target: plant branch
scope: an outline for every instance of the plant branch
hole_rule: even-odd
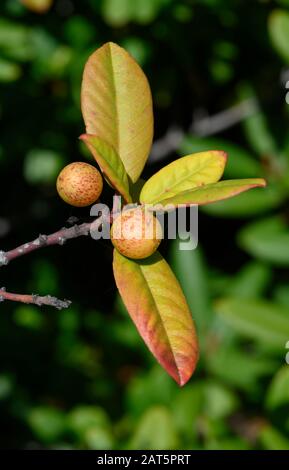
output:
[[[68,240],[80,237],[81,236],[86,236],[93,231],[97,231],[100,227],[105,221],[103,217],[100,217],[89,223],[84,223],[80,225],[75,225],[71,227],[67,228],[65,227],[58,231],[52,234],[48,235],[40,235],[34,240],[26,243],[16,248],[6,252],[0,250],[0,267],[9,264],[9,262],[17,258],[25,255],[30,253],[43,247],[57,245],[62,245]]]
[[[0,303],[6,300],[18,302],[26,304],[33,304],[38,306],[42,306],[44,305],[53,307],[59,310],[67,308],[71,305],[71,301],[67,300],[63,300],[63,301],[49,295],[45,296],[41,296],[32,294],[33,295],[28,295],[16,294],[7,292],[3,287],[0,291]]]
[[[258,112],[258,104],[254,98],[249,98],[227,109],[221,111],[214,115],[210,115],[204,110],[200,110],[194,113],[192,124],[187,132],[175,125],[172,125],[167,131],[164,136],[157,140],[153,145],[149,161],[150,163],[154,163],[163,159],[172,152],[176,152],[180,145],[186,134],[201,137],[208,137],[224,131]]]
[[[35,239],[7,252],[0,251],[0,267],[6,265],[11,261],[46,246],[63,245],[68,240],[82,236],[86,236],[98,231],[102,224],[106,222],[106,218],[102,216],[89,223],[85,223],[78,225],[76,224],[69,228],[65,227],[55,233],[48,235],[40,235]],[[39,306],[51,306],[59,310],[67,308],[71,305],[71,301],[67,300],[60,300],[55,297],[49,295],[45,296],[41,296],[33,294],[29,295],[23,294],[8,293],[5,288],[0,289],[0,290],[0,303],[6,300],[28,304],[33,304]]]

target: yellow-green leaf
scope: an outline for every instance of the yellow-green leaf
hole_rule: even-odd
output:
[[[24,5],[29,9],[37,13],[44,13],[50,9],[53,3],[53,0],[21,0]]]
[[[111,185],[123,196],[126,203],[132,202],[129,190],[129,183],[127,174],[123,164],[119,156],[113,147],[97,136],[93,135],[83,134],[80,138],[87,146],[104,174]]]
[[[289,63],[288,41],[289,39],[289,13],[285,10],[277,9],[272,12],[269,18],[269,33],[273,44],[276,50],[285,61],[285,62]]]
[[[203,205],[226,199],[237,195],[252,188],[259,187],[264,187],[266,183],[264,179],[259,178],[259,179],[226,180],[214,184],[210,184],[203,186],[200,188],[196,188],[189,191],[184,191],[178,194],[173,197],[162,200],[161,203],[165,208],[166,205],[175,206]],[[155,209],[153,205],[151,209]]]
[[[245,336],[253,339],[260,343],[283,352],[285,357],[286,352],[285,347],[289,337],[289,324],[288,309],[272,302],[256,299],[225,298],[216,303],[215,308],[218,314],[239,333]]]
[[[207,151],[193,154],[183,157],[171,163],[163,168],[149,179],[144,186],[141,192],[140,199],[141,203],[157,203],[161,202],[165,199],[173,197],[179,193],[203,185],[217,182],[221,177],[225,167],[227,154],[222,151]]]
[[[105,44],[91,55],[86,64],[84,71],[81,94],[82,110],[87,133],[99,136],[114,148],[120,157],[130,178],[135,183],[142,171],[150,151],[153,137],[153,122],[152,99],[149,84],[142,70],[134,60],[124,49],[110,42]]]
[[[121,255],[115,249],[113,266],[116,283],[128,311],[139,332],[149,349],[161,365],[176,381],[179,385],[183,385],[188,381],[195,369],[198,357],[198,346],[195,328],[186,300],[178,282],[166,261],[157,253],[147,259],[138,261],[131,260]]]

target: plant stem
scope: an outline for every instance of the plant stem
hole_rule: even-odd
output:
[[[33,295],[28,295],[16,294],[7,292],[3,287],[0,291],[0,303],[6,300],[18,302],[28,304],[33,304],[39,306],[44,306],[42,305],[50,306],[54,307],[59,310],[67,308],[71,305],[71,301],[67,300],[63,301],[49,295],[45,296],[41,296],[32,294]]]
[[[21,245],[16,248],[6,252],[0,250],[0,267],[9,264],[9,262],[17,258],[25,255],[30,253],[43,247],[57,245],[62,245],[68,240],[80,237],[81,236],[87,236],[92,231],[97,231],[101,225],[104,221],[103,217],[99,217],[99,218],[89,223],[84,223],[80,225],[75,225],[71,227],[67,228],[65,227],[58,231],[52,234],[48,235],[40,235],[34,240]]]
[[[57,245],[63,245],[68,240],[82,236],[86,236],[94,231],[98,231],[101,225],[107,220],[102,216],[89,223],[84,223],[80,225],[76,224],[68,228],[65,227],[55,233],[48,235],[40,235],[35,239],[7,252],[0,251],[0,267],[9,264],[10,261],[30,253],[43,247]],[[60,310],[69,307],[72,301],[65,300],[63,301],[49,295],[45,296],[33,295],[25,295],[6,292],[5,287],[0,290],[0,302],[7,300],[28,304],[33,304],[39,306],[45,305],[54,307]]]

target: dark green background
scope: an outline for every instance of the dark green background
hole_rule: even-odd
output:
[[[70,208],[59,199],[55,190],[55,179],[61,167],[72,161],[90,159],[77,138],[84,130],[79,104],[81,74],[88,55],[106,41],[114,41],[129,50],[146,72],[152,88],[155,110],[155,135],[156,141],[177,126],[184,134],[168,151],[156,152],[145,170],[145,178],[178,156],[204,149],[220,148],[229,152],[227,178],[267,177],[269,184],[266,190],[257,189],[226,202],[213,205],[200,210],[199,247],[195,252],[179,252],[177,242],[163,243],[161,251],[170,262],[184,289],[199,331],[201,357],[196,374],[182,390],[156,364],[139,337],[117,295],[111,271],[112,250],[109,241],[74,240],[61,247],[48,248],[17,260],[1,270],[1,284],[11,292],[49,294],[71,299],[74,306],[64,311],[2,303],[0,318],[0,444],[1,448],[151,449],[289,449],[289,367],[285,361],[289,336],[289,243],[288,220],[289,169],[288,106],[285,101],[289,62],[289,1],[226,0],[56,0],[48,13],[40,15],[26,9],[19,0],[2,0],[0,8],[0,199],[0,249],[7,250],[42,233],[50,233],[63,226],[71,215],[87,221],[90,211]],[[230,111],[227,125],[222,114],[217,121],[222,130],[213,134],[210,126],[201,133],[199,120],[232,108],[242,102],[249,103],[250,115],[237,111],[237,123],[233,126],[235,114]],[[108,188],[103,199],[109,201],[111,193]]]

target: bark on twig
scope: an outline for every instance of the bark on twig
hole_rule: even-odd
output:
[[[18,294],[7,292],[3,287],[0,291],[0,303],[6,300],[11,301],[18,302],[26,304],[33,304],[38,306],[42,306],[44,305],[53,307],[60,310],[67,308],[71,305],[71,301],[67,300],[61,300],[55,297],[49,295],[45,296],[41,296],[32,294],[30,295],[22,294]]]
[[[0,250],[0,267],[8,264],[13,260],[30,253],[43,247],[57,245],[63,245],[68,240],[88,235],[94,231],[97,231],[105,221],[103,217],[99,217],[91,222],[78,225],[76,224],[69,228],[65,227],[55,233],[48,235],[40,235],[34,240],[21,245],[18,247],[6,252]],[[5,287],[0,290],[0,303],[6,300],[29,304],[33,304],[39,306],[51,306],[60,310],[69,307],[72,302],[68,300],[60,300],[55,297],[49,295],[45,296],[41,296],[33,294],[29,295],[23,294],[7,293]]]
[[[43,247],[57,245],[62,245],[68,240],[80,237],[81,236],[87,236],[93,230],[97,231],[103,222],[103,220],[101,217],[90,223],[84,223],[80,225],[75,225],[72,227],[67,228],[65,227],[58,231],[52,234],[48,235],[40,235],[34,240],[21,245],[16,248],[6,252],[0,250],[0,267],[9,264],[9,262],[17,258],[25,255],[30,253]]]

